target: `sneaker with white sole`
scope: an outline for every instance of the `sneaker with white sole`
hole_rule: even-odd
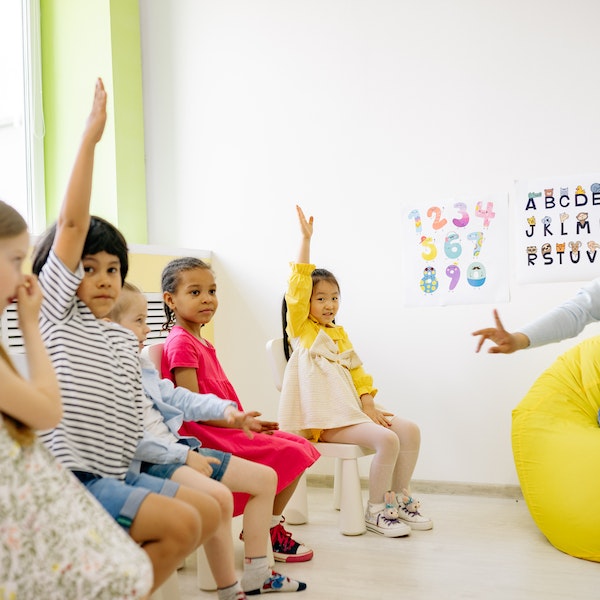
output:
[[[420,514],[419,510],[420,506],[420,502],[412,498],[406,490],[403,490],[401,494],[397,494],[398,510],[398,519],[407,524],[411,529],[420,530],[429,530],[433,528],[433,523],[431,519]]]
[[[365,514],[365,520],[366,528],[370,531],[377,533],[386,537],[401,537],[410,535],[411,529],[409,526],[397,519],[389,519],[386,515],[386,507],[385,503],[375,504],[368,502],[367,508]]]
[[[272,544],[273,554],[274,560],[280,562],[301,562],[310,561],[313,557],[313,551],[302,543],[293,539],[291,533],[286,530],[283,526],[286,518],[282,518],[280,523],[270,529],[270,536]]]

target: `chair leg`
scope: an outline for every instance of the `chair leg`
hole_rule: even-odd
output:
[[[360,535],[365,533],[366,529],[364,517],[364,508],[362,500],[362,494],[357,459],[341,459],[341,469],[342,473],[339,524],[341,533],[345,535]]]
[[[343,477],[342,466],[342,458],[336,458],[334,465],[333,493],[333,505],[336,510],[340,510],[341,506],[341,492],[343,485],[342,481]]]
[[[308,509],[307,490],[306,473],[303,473],[298,482],[297,486],[284,511],[286,520],[289,524],[296,525],[305,524],[308,520]]]

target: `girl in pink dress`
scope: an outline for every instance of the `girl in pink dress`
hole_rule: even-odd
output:
[[[167,322],[164,328],[170,331],[164,346],[161,366],[162,376],[197,393],[213,393],[221,398],[236,401],[240,411],[244,410],[234,389],[219,363],[214,346],[202,337],[201,328],[211,320],[218,306],[214,275],[207,264],[197,258],[185,257],[171,261],[162,272],[162,288]],[[302,473],[318,459],[319,453],[309,441],[295,434],[279,431],[277,422],[258,420],[259,413],[254,412],[251,430],[257,433],[251,441],[242,430],[230,428],[225,421],[195,422],[184,422],[179,434],[196,437],[207,447],[229,452],[237,456],[272,467],[278,474],[278,485],[273,507],[273,518],[271,530],[274,558],[282,562],[300,562],[312,559],[313,551],[293,539],[283,526],[283,510],[294,491]],[[248,497],[242,494],[235,494],[234,514],[241,514]]]

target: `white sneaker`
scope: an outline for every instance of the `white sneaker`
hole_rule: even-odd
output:
[[[429,530],[433,528],[433,523],[431,519],[421,515],[419,511],[420,503],[418,500],[414,500],[404,489],[403,492],[397,495],[398,509],[398,519],[407,524],[411,529],[420,530]]]
[[[411,527],[396,519],[392,520],[387,518],[384,513],[385,511],[385,504],[373,504],[369,502],[365,513],[365,520],[366,528],[371,531],[387,537],[401,537],[410,535]]]

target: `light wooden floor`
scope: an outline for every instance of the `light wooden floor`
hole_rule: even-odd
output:
[[[577,559],[562,553],[550,545],[535,526],[522,499],[433,494],[419,495],[424,511],[434,519],[434,530],[426,532],[414,532],[407,538],[387,539],[372,533],[356,537],[341,536],[336,527],[337,513],[331,507],[332,491],[326,488],[309,487],[310,524],[289,527],[295,537],[313,548],[315,555],[311,562],[291,565],[276,562],[276,569],[308,584],[308,590],[295,594],[275,594],[269,595],[309,600],[365,599],[446,600],[462,599],[491,600],[571,599],[584,600],[600,597],[600,564]],[[198,591],[193,561],[187,561],[185,569],[178,571],[182,600],[201,599],[216,599],[216,593]]]

